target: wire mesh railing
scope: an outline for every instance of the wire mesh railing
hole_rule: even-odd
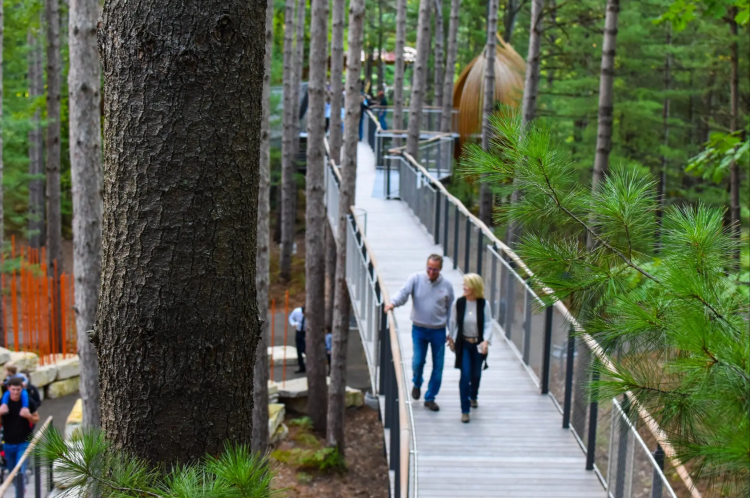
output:
[[[685,468],[674,458],[671,464],[681,479],[667,480],[664,476],[665,454],[671,458],[675,453],[656,424],[642,408],[626,415],[619,401],[613,400],[600,404],[593,400],[589,388],[597,370],[592,368],[592,362],[609,363],[609,359],[592,337],[586,334],[561,302],[546,306],[522,275],[533,276],[522,260],[504,244],[433,176],[427,168],[403,151],[396,151],[388,158],[392,168],[399,168],[398,185],[391,183],[391,192],[407,203],[417,218],[452,261],[454,268],[466,273],[473,272],[483,277],[492,308],[493,321],[543,394],[550,396],[562,414],[562,426],[571,430],[586,455],[586,469],[595,472],[610,496],[620,498],[675,496],[675,485],[687,496],[700,496]],[[649,433],[653,448],[649,449],[639,433]],[[431,145],[421,144],[421,149]]]

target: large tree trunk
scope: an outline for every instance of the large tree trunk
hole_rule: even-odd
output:
[[[293,89],[295,97],[292,102],[295,119],[293,122],[295,128],[294,133],[294,147],[295,161],[299,160],[301,156],[300,149],[300,138],[302,111],[300,104],[302,97],[300,90],[303,77],[304,64],[305,30],[307,6],[308,0],[300,0],[298,4],[297,15],[295,40],[296,40],[293,69],[294,69]],[[296,202],[299,196],[295,194],[295,216],[296,214]],[[299,162],[294,170],[298,172],[299,166]]]
[[[504,12],[504,34],[503,38],[506,43],[510,44],[514,31],[518,12],[520,11],[519,0],[507,0]]]
[[[56,260],[58,269],[62,271],[62,236],[60,178],[60,162],[61,150],[60,129],[61,87],[62,69],[60,45],[60,27],[59,0],[45,0],[45,17],[47,37],[47,137],[46,190],[47,218],[47,230],[46,241],[49,272],[53,274]],[[59,296],[54,296],[55,302],[59,302]]]
[[[601,67],[599,101],[597,140],[595,160],[592,183],[592,190],[596,190],[597,186],[604,178],[609,166],[609,156],[611,149],[611,141],[613,117],[613,96],[614,64],[616,52],[617,24],[620,7],[620,0],[607,0]]]
[[[305,317],[307,344],[308,413],[316,430],[325,433],[327,410],[327,363],[325,345],[325,233],[326,224],[325,189],[325,111],[327,66],[328,0],[311,0],[310,54],[309,63],[310,73],[308,90],[309,100],[307,127],[308,136],[306,186],[306,227],[305,234],[306,258],[305,262],[306,274],[305,288],[306,294]]]
[[[331,44],[331,116],[329,126],[329,144],[332,157],[336,164],[340,164],[342,137],[342,128],[341,109],[343,105],[343,71],[344,51],[343,38],[344,32],[345,0],[333,0]]]
[[[484,79],[483,111],[482,130],[482,146],[484,150],[489,150],[491,146],[492,130],[490,119],[493,113],[495,98],[494,92],[495,88],[495,44],[497,29],[498,0],[489,0],[489,9],[487,23],[487,40],[485,48],[486,65]],[[480,199],[479,214],[480,220],[488,226],[492,226],[493,203],[493,194],[488,182],[482,182],[480,189]]]
[[[447,55],[443,87],[443,97],[441,119],[441,131],[447,133],[452,131],[453,89],[458,43],[457,42],[457,36],[459,20],[459,13],[461,0],[451,0],[451,6],[448,37]]]
[[[0,2],[0,252],[4,246],[4,217],[3,200],[4,202],[3,187],[3,148],[2,136],[3,128],[3,114],[2,110],[3,104],[3,49],[4,27],[4,11],[3,6]],[[0,322],[0,344],[6,346],[5,336],[4,303],[4,294],[0,294]],[[0,293],[5,291],[0,285]]]
[[[281,201],[278,207],[281,215],[280,272],[281,281],[289,281],[291,277],[291,262],[292,248],[294,240],[296,215],[295,211],[297,190],[295,175],[296,171],[295,124],[299,122],[298,117],[294,115],[294,100],[298,94],[298,86],[294,89],[295,75],[294,41],[295,27],[295,0],[286,0],[285,11],[283,68],[283,108],[282,161]]]
[[[420,0],[417,34],[417,56],[414,64],[411,93],[406,151],[414,158],[418,160],[418,151],[420,131],[420,119],[425,96],[430,43],[430,9],[431,0]]]
[[[39,248],[44,245],[45,235],[45,202],[44,181],[40,176],[44,174],[43,153],[43,134],[40,122],[40,111],[36,109],[31,119],[31,129],[28,134],[29,146],[29,174],[32,178],[29,182],[28,234],[29,240],[29,245],[34,248]],[[29,46],[29,96],[35,100],[44,94],[44,78],[42,49],[39,34],[30,30],[27,38]]]
[[[739,128],[739,90],[738,43],[737,39],[738,33],[738,27],[735,18],[737,14],[737,8],[733,7],[728,11],[729,23],[732,40],[730,44],[730,62],[731,66],[730,75],[730,132],[736,132]],[[739,166],[736,161],[732,161],[730,167],[730,216],[732,236],[739,242],[741,235],[740,180]],[[735,253],[735,257],[739,258],[739,249]]]
[[[443,27],[444,23],[442,9],[442,0],[433,0],[433,4],[435,15],[435,28],[434,51],[434,105],[442,108],[443,104],[443,89],[445,69],[444,65],[444,31]]]
[[[73,211],[73,234],[76,322],[78,338],[78,352],[81,366],[80,383],[80,393],[83,404],[83,427],[100,427],[100,413],[99,366],[96,351],[88,338],[88,332],[93,329],[99,296],[101,271],[102,225],[102,182],[100,99],[100,82],[101,74],[96,35],[96,26],[99,16],[99,0],[69,0],[70,68],[68,77],[69,97],[69,134]]]
[[[333,330],[333,322],[335,295],[336,261],[336,244],[330,223],[326,223],[326,253],[325,260],[326,282],[326,311],[325,318],[326,330]]]
[[[253,425],[251,445],[253,453],[264,453],[269,446],[268,411],[268,392],[269,364],[267,350],[270,326],[269,317],[270,224],[270,87],[273,41],[273,0],[267,0],[266,11],[264,73],[262,95],[262,113],[260,145],[259,183],[257,225],[256,286],[258,313],[262,321],[260,335],[257,348],[254,377]]]
[[[663,132],[663,142],[665,149],[669,146],[669,136],[670,130],[669,126],[670,110],[671,103],[669,93],[671,86],[671,25],[668,25],[666,39],[668,51],[665,56],[664,73],[664,85],[665,95],[663,99],[663,110],[662,114]],[[660,249],[661,245],[661,230],[664,207],[664,198],[666,190],[668,160],[666,155],[662,153],[660,169],[658,177],[657,196],[657,209],[656,213],[657,227],[657,248]]]
[[[394,108],[393,115],[393,128],[396,130],[404,130],[403,109],[403,88],[405,64],[404,59],[404,53],[406,33],[406,20],[407,0],[397,0],[396,27],[395,61],[394,76],[394,93],[393,104]]]
[[[174,464],[221,452],[225,441],[249,445],[252,431],[253,372],[260,331],[256,301],[256,238],[265,18],[264,0],[185,0],[178,6],[153,0],[136,3],[111,0],[105,4],[99,35],[105,86],[105,155],[102,284],[94,339],[100,359],[102,426],[113,445],[152,463]]]
[[[360,55],[362,48],[363,25],[365,6],[365,0],[350,0],[348,44],[348,67],[346,79],[346,96],[345,101],[346,111],[343,159],[341,170],[339,213],[337,231],[337,263],[334,320],[328,413],[327,442],[330,446],[336,446],[343,454],[345,447],[345,397],[347,354],[349,327],[350,299],[346,282],[346,237],[350,207],[355,204],[358,132],[360,103],[358,87],[361,67]]]

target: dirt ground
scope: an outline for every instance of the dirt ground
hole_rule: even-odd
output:
[[[274,489],[282,490],[279,496],[290,498],[316,498],[320,497],[335,498],[388,498],[388,478],[387,463],[384,453],[383,430],[376,411],[363,407],[348,409],[346,415],[346,471],[342,473],[324,473],[312,470],[300,470],[297,466],[290,463],[282,463],[275,459],[274,463],[276,475],[273,485]],[[325,446],[323,438],[311,438],[309,430],[295,425],[292,421],[298,417],[287,415],[285,422],[289,427],[290,431],[289,437],[275,448],[281,453],[288,454],[296,449],[307,450],[316,450]]]

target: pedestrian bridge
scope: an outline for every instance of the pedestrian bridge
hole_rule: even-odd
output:
[[[424,130],[418,159],[394,148],[406,136],[381,129],[375,114],[366,113],[363,139],[358,145],[356,201],[347,218],[347,244],[347,281],[367,358],[373,391],[379,395],[391,481],[390,497],[676,497],[673,487],[691,485],[683,467],[665,466],[665,451],[669,456],[671,448],[663,444],[660,431],[645,413],[630,418],[624,415],[624,400],[590,403],[586,392],[592,360],[608,361],[590,335],[573,333],[579,326],[560,302],[545,308],[526,280],[532,275],[520,259],[443,186],[440,180],[452,174],[455,135]],[[444,254],[443,276],[452,283],[457,297],[462,295],[462,274],[472,272],[482,275],[493,315],[494,339],[482,377],[478,409],[472,410],[470,424],[461,424],[458,389],[459,371],[453,368],[454,355],[447,347],[442,387],[436,400],[442,409],[433,413],[411,399],[412,355],[410,303],[386,314],[383,307],[412,273],[423,270],[430,253]],[[328,159],[326,202],[334,234],[339,211],[339,168]],[[425,375],[425,389],[431,368],[429,355]]]

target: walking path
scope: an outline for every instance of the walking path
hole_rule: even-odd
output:
[[[607,496],[593,471],[585,471],[585,456],[570,431],[561,428],[561,416],[550,399],[540,394],[521,363],[507,345],[502,335],[497,331],[488,358],[490,369],[483,371],[478,409],[472,411],[470,424],[461,424],[458,385],[460,374],[454,367],[454,355],[447,346],[441,392],[436,400],[442,409],[436,413],[427,410],[421,401],[412,401],[417,451],[417,497],[539,497],[582,498]],[[358,148],[356,207],[366,212],[366,238],[378,262],[378,269],[390,295],[394,295],[412,272],[424,270],[428,255],[432,253],[444,254],[404,202],[374,198],[376,175],[373,152],[367,144],[360,142]],[[413,355],[410,318],[411,303],[394,310],[404,358],[408,364],[406,376],[412,378],[411,360]],[[442,275],[452,283],[457,297],[462,295],[462,274],[446,259]],[[432,366],[428,355],[423,392],[426,388]]]

